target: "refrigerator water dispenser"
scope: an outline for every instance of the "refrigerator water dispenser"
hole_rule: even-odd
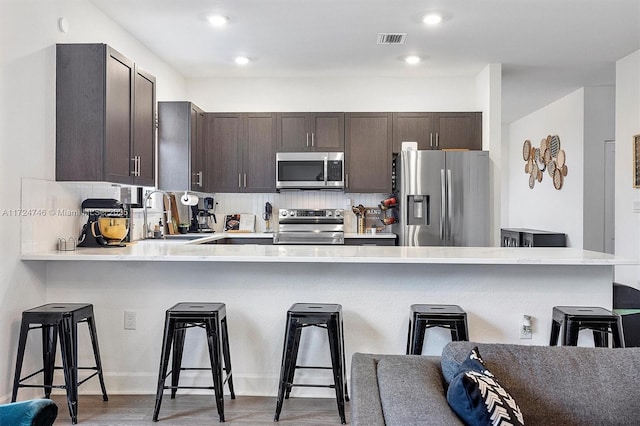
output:
[[[407,225],[430,225],[429,204],[430,197],[427,195],[409,195],[407,198],[407,203],[408,207],[407,212]]]

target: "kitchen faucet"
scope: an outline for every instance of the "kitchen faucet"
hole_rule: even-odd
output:
[[[148,239],[151,234],[150,228],[148,224],[147,203],[152,194],[159,193],[163,194],[163,200],[165,196],[169,206],[171,203],[170,195],[166,192],[161,190],[154,190],[147,193],[146,194],[143,201],[143,239]],[[167,223],[171,223],[172,219],[170,209],[168,212],[163,206],[163,212],[167,214]]]

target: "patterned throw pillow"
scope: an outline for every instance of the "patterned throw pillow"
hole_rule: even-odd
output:
[[[450,383],[447,393],[447,401],[456,414],[462,419],[465,424],[477,426],[484,425],[504,426],[509,425],[524,425],[523,417],[520,409],[516,402],[485,367],[477,347],[474,347],[466,359],[460,366],[459,370]]]

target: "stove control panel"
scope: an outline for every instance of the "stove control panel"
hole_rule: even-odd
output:
[[[344,209],[279,209],[279,218],[298,218],[321,219],[325,218],[329,219],[338,218],[343,218],[344,213]]]

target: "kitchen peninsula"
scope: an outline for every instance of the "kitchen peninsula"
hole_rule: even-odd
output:
[[[473,341],[548,345],[552,306],[558,305],[594,305],[611,308],[613,266],[638,262],[606,254],[569,248],[507,248],[324,246],[213,245],[178,242],[142,241],[125,248],[80,249],[70,252],[44,252],[21,255],[28,264],[45,262],[47,281],[47,302],[89,302],[94,304],[108,387],[114,393],[151,393],[155,388],[165,309],[180,301],[209,301],[226,303],[236,392],[245,395],[276,395],[286,311],[295,302],[339,303],[343,305],[347,361],[353,352],[405,353],[409,306],[414,303],[458,304],[467,311],[470,336]],[[329,354],[321,330],[310,330],[301,354],[310,366],[329,363]],[[446,330],[432,329],[426,337],[425,353],[438,354],[448,338]],[[519,330],[524,314],[533,316],[533,336],[532,340],[519,340]],[[206,365],[206,347],[195,340],[191,362]],[[123,330],[123,311],[137,312],[137,330]],[[295,389],[293,395],[331,396],[331,389]],[[318,381],[326,372],[314,370],[300,375],[303,381]],[[205,385],[210,377],[202,374],[189,376],[197,385]]]

